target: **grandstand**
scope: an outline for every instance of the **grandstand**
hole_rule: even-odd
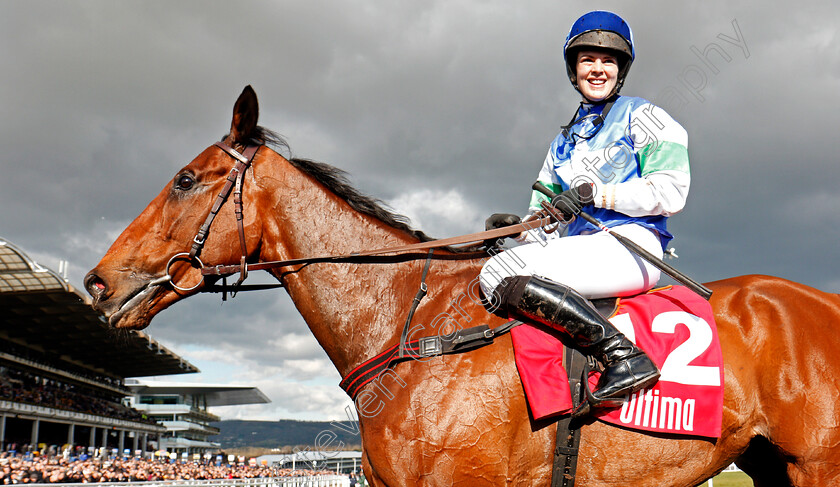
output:
[[[219,451],[221,444],[209,441],[209,437],[220,434],[220,430],[209,423],[221,421],[219,417],[209,412],[208,407],[266,403],[271,402],[257,387],[225,384],[203,384],[157,381],[138,379],[126,379],[125,384],[132,392],[132,397],[127,398],[127,404],[144,413],[168,429],[160,438],[158,449],[184,454],[196,454]]]
[[[90,451],[101,448],[147,452],[156,450],[167,429],[139,411],[124,405],[123,399],[133,393],[125,384],[125,378],[190,373],[199,370],[142,331],[113,331],[108,328],[104,318],[90,307],[87,296],[76,290],[54,271],[41,267],[11,243],[0,239],[0,447],[4,450],[54,450]]]

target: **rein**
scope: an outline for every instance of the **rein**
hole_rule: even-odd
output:
[[[246,264],[247,270],[265,270],[296,265],[302,265],[327,262],[361,262],[370,261],[369,257],[382,256],[388,254],[398,254],[449,247],[466,244],[481,242],[485,240],[510,236],[547,225],[552,221],[547,217],[511,226],[459,236],[425,242],[365,251],[353,252],[348,254],[310,257]],[[202,274],[206,276],[224,276],[231,275],[239,271],[240,267],[236,265],[216,265],[202,268]]]
[[[166,275],[155,280],[154,284],[168,283],[180,292],[189,292],[197,289],[206,279],[211,278],[214,282],[221,278],[224,282],[221,286],[209,282],[201,292],[222,292],[224,300],[229,290],[233,297],[238,291],[271,289],[284,286],[281,284],[242,285],[251,270],[268,270],[297,265],[304,266],[316,263],[373,263],[386,261],[389,257],[396,258],[402,255],[413,260],[425,254],[410,255],[419,251],[428,251],[427,262],[432,259],[432,250],[485,241],[514,235],[551,224],[551,217],[537,219],[511,226],[449,238],[385,248],[353,252],[348,254],[307,257],[276,261],[247,263],[247,249],[243,219],[242,192],[244,175],[262,145],[248,145],[242,153],[222,142],[215,142],[217,146],[236,161],[204,222],[193,239],[190,251],[178,253],[171,257],[166,267]],[[241,255],[240,264],[207,266],[200,260],[200,254],[215,218],[233,191],[237,225],[240,243]],[[201,269],[202,279],[192,287],[185,287],[175,284],[170,269],[173,263],[180,260],[186,260]],[[238,280],[231,287],[226,284],[226,277],[239,273]]]

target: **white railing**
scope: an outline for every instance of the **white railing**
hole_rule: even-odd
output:
[[[339,475],[322,475],[319,476],[283,477],[264,478],[236,479],[192,480],[158,481],[114,482],[98,482],[94,484],[98,487],[126,487],[130,486],[143,487],[173,487],[177,486],[184,487],[188,486],[193,487],[349,487],[349,478]],[[59,484],[28,484],[32,486],[47,485],[54,487],[78,487],[79,483],[71,484]]]

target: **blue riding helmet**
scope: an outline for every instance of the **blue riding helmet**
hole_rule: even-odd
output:
[[[576,72],[577,53],[583,49],[606,50],[616,55],[619,61],[619,71],[614,93],[618,92],[622,86],[631,65],[635,57],[635,53],[632,32],[629,26],[620,16],[608,11],[592,11],[580,17],[572,26],[566,38],[564,49],[564,58],[569,78],[575,89],[579,91]]]

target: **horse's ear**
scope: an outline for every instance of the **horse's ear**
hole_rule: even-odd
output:
[[[230,133],[230,143],[241,142],[246,144],[256,133],[259,111],[258,100],[255,92],[249,84],[244,89],[235,103]]]

